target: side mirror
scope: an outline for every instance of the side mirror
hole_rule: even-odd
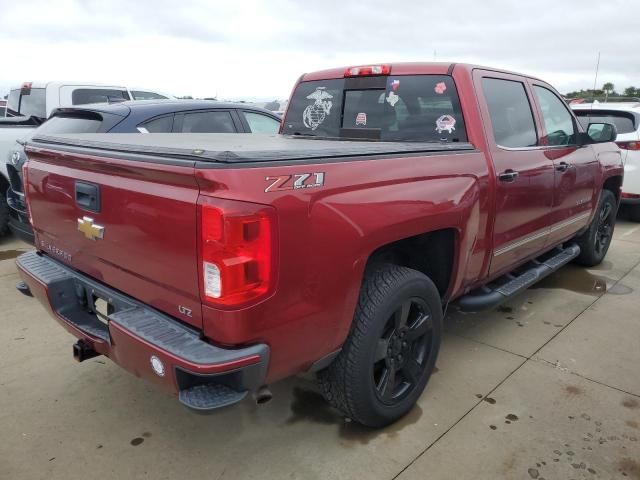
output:
[[[582,144],[594,144],[599,143],[614,142],[617,137],[617,130],[615,125],[610,123],[588,123],[587,132],[583,136],[583,140]]]

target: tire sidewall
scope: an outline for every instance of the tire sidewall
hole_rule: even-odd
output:
[[[365,413],[370,417],[387,419],[392,421],[406,414],[413,406],[423,391],[433,371],[438,354],[442,335],[442,315],[440,298],[437,290],[431,279],[414,270],[414,274],[395,287],[394,291],[386,296],[374,315],[374,326],[368,331],[366,346],[360,350],[354,377],[358,382],[357,389],[360,393],[354,401],[358,404],[357,409]],[[386,405],[379,400],[376,394],[374,380],[371,370],[378,340],[381,336],[389,318],[394,313],[404,300],[411,297],[418,297],[424,300],[429,308],[432,319],[432,333],[431,351],[425,368],[420,379],[415,386],[412,392],[395,405]]]

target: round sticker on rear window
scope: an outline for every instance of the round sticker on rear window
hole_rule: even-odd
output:
[[[436,130],[439,134],[446,130],[450,135],[455,129],[456,120],[450,115],[443,115],[436,120]]]
[[[307,106],[303,112],[303,124],[308,128],[314,130],[323,123],[325,119],[330,113],[332,105],[332,100],[328,100],[334,97],[326,91],[324,87],[317,87],[315,91],[305,98],[313,100],[315,102]]]

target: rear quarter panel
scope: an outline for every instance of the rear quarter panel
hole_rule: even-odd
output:
[[[225,311],[203,306],[203,326],[205,335],[217,342],[231,344],[250,341],[264,341],[270,345],[272,354],[269,381],[281,378],[310,366],[313,361],[340,347],[350,328],[366,263],[370,255],[379,247],[397,240],[430,231],[448,229],[455,230],[457,257],[448,294],[455,294],[465,284],[477,278],[484,265],[486,251],[488,170],[484,155],[479,152],[325,163],[254,168],[202,168],[195,171],[203,195],[273,205],[278,213],[280,266],[277,286],[274,295],[257,305],[243,310]],[[271,183],[267,177],[324,172],[323,187],[264,192]],[[423,252],[428,255],[438,252]]]

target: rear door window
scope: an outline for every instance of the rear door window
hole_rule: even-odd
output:
[[[583,128],[586,132],[589,123],[606,123],[615,124],[618,134],[630,133],[634,132],[637,127],[634,115],[630,113],[621,111],[609,111],[605,112],[597,110],[573,110]]]
[[[159,117],[143,123],[138,126],[138,130],[142,133],[168,133],[172,132],[173,126],[173,115],[168,115]]]
[[[249,127],[251,133],[266,134],[271,134],[278,133],[280,126],[280,121],[266,115],[260,113],[245,111],[242,112]]]
[[[456,142],[467,142],[464,120],[455,86],[451,77],[444,75],[413,75],[409,76],[399,76],[339,79],[322,81],[304,82],[298,86],[289,106],[284,124],[284,133],[291,134],[349,138],[369,138],[387,141]]]
[[[496,145],[509,148],[522,148],[537,146],[537,135],[532,111],[523,82],[485,77],[482,81],[482,86],[490,117]]]
[[[184,114],[180,131],[183,133],[236,133],[236,128],[229,111],[208,111],[204,112],[196,112]]]
[[[80,105],[96,103],[110,103],[119,101],[130,100],[129,95],[125,90],[109,89],[102,89],[80,88],[74,90],[72,94],[72,105]]]

